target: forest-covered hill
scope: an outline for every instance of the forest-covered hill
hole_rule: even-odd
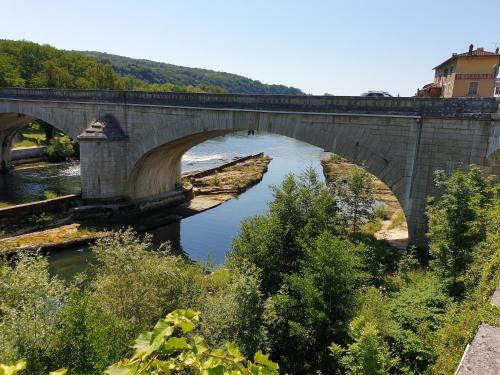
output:
[[[0,40],[0,87],[24,87],[47,88],[125,90],[222,93],[286,94],[293,95],[303,94],[301,90],[280,85],[268,85],[237,75],[200,69],[183,67],[162,63],[136,59],[96,52],[67,51],[27,41]]]
[[[161,84],[168,83],[185,86],[196,86],[202,84],[208,84],[221,87],[232,93],[273,94],[304,95],[304,93],[299,89],[282,85],[270,84],[264,84],[257,80],[253,80],[239,75],[228,73],[196,68],[192,68],[141,59],[137,59],[100,52],[88,51],[81,51],[87,55],[94,57],[100,64],[110,64],[117,73],[123,76],[133,76],[137,78],[153,84]]]

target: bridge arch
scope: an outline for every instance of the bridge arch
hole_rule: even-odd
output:
[[[400,138],[402,126],[412,128],[418,126],[417,118],[362,116],[343,116],[307,115],[283,113],[246,112],[237,112],[215,113],[202,119],[175,129],[176,125],[170,127],[169,133],[160,131],[169,127],[163,126],[156,133],[154,124],[149,130],[156,135],[145,139],[139,152],[134,155],[133,151],[129,153],[130,171],[127,182],[127,195],[131,199],[153,197],[174,190],[181,178],[181,157],[192,147],[214,137],[242,130],[258,130],[290,137],[337,154],[356,164],[361,165],[387,185],[395,195],[407,218],[410,213],[408,198],[409,183],[408,168],[412,164],[408,154],[415,145],[402,142]],[[172,139],[171,132],[183,135]],[[387,128],[393,128],[393,136],[388,132]]]
[[[39,118],[34,115],[22,113],[3,112],[5,113],[0,113],[0,169],[8,168],[11,158],[11,152],[14,141],[19,132],[35,121],[40,120],[44,122],[56,130],[61,132],[68,136],[76,142],[76,135],[75,135],[72,127],[67,123],[61,122],[57,125],[47,121],[43,118]]]

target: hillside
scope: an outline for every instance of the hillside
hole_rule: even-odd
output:
[[[99,52],[89,51],[80,51],[83,53],[96,59],[98,63],[105,64],[110,64],[117,73],[123,76],[132,76],[152,84],[162,84],[167,83],[184,86],[197,86],[201,84],[207,84],[221,87],[232,93],[278,94],[297,95],[304,95],[304,93],[299,89],[282,85],[277,85],[265,84],[258,81],[234,74],[197,68],[191,68],[164,63],[141,59],[137,59]]]

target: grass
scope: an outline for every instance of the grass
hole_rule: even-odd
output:
[[[391,212],[387,206],[388,205],[382,204],[378,206],[377,206],[374,211],[374,216],[382,220],[389,220],[391,217]]]
[[[57,193],[55,193],[49,190],[45,190],[43,194],[44,194],[44,198],[47,200],[49,199],[53,199],[58,197]]]
[[[26,220],[27,223],[34,226],[38,228],[41,228],[45,226],[54,221],[54,217],[53,215],[42,212],[42,213],[29,216]]]
[[[392,229],[396,228],[400,226],[406,222],[406,219],[404,213],[401,211],[399,211],[394,217],[388,229]]]
[[[45,232],[36,232],[14,238],[2,240],[0,244],[2,248],[9,249],[28,246],[38,246],[42,244],[55,244],[87,237],[93,237],[104,233],[93,230],[83,228],[79,228],[73,231],[63,230],[53,230],[49,233]]]
[[[27,147],[34,147],[38,146],[37,139],[40,143],[40,145],[45,145],[46,143],[46,137],[45,133],[41,132],[26,132],[22,133],[22,141],[14,144],[12,148]]]
[[[250,163],[239,164],[225,168],[221,172],[216,172],[212,175],[197,179],[193,181],[193,185],[201,188],[214,187],[219,188],[222,192],[232,190],[242,191],[259,181],[266,169],[267,163],[272,159],[266,155],[255,159]],[[197,194],[203,194],[203,190],[202,190]]]
[[[331,154],[330,159],[332,162],[336,163],[344,161],[347,161],[344,158],[339,155],[335,154]]]
[[[0,208],[5,208],[11,206],[11,204],[4,202],[0,201]]]
[[[362,226],[361,231],[363,234],[372,235],[372,236],[381,229],[383,224],[381,219],[377,217],[375,217],[375,218],[369,221]]]

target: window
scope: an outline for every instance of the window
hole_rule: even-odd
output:
[[[469,85],[468,95],[471,96],[476,96],[478,93],[478,89],[479,83],[477,82],[470,82]]]

